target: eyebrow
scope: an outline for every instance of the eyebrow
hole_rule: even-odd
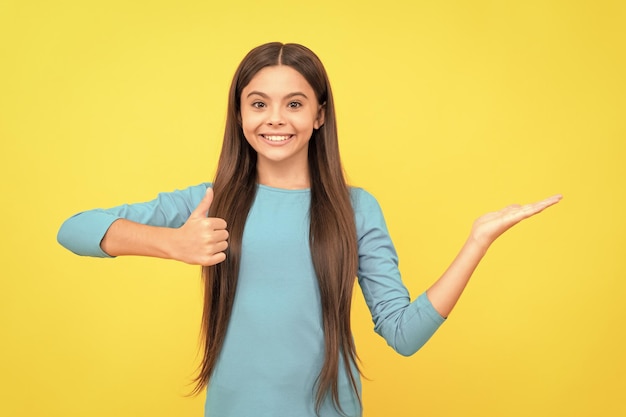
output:
[[[283,98],[288,99],[297,96],[301,96],[305,98],[306,99],[308,99],[307,95],[302,92],[297,91],[288,94]],[[258,95],[264,98],[268,98],[270,97],[266,94],[262,92],[258,91],[252,91],[245,97],[248,98],[253,95]]]

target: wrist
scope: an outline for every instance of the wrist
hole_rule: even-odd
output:
[[[153,243],[156,247],[154,248],[160,253],[160,257],[165,258],[163,259],[179,260],[179,257],[177,249],[178,245],[176,244],[178,231],[180,229],[163,227],[164,228],[158,228],[158,232],[159,236],[154,239]]]
[[[473,231],[466,241],[464,247],[464,249],[473,253],[480,255],[481,257],[485,255],[489,248],[492,242],[484,238],[485,237],[477,236]]]

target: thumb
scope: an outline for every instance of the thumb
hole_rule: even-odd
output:
[[[208,215],[208,212],[212,203],[214,195],[213,189],[210,186],[206,191],[205,195],[198,205],[191,214],[189,218],[200,218],[204,217],[205,219]]]

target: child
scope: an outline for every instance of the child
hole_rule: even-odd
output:
[[[472,273],[492,242],[509,227],[559,201],[560,195],[525,206],[512,206],[478,218],[464,247],[442,277],[412,303],[398,273],[397,257],[376,199],[362,189],[347,186],[340,161],[333,98],[325,70],[314,52],[298,44],[268,43],[251,50],[238,67],[230,89],[224,141],[214,182],[160,195],[151,202],[87,211],[73,216],[62,225],[57,238],[62,245],[77,254],[104,257],[126,255],[154,256],[201,265],[206,288],[202,326],[204,355],[197,378],[195,393],[207,387],[206,416],[222,417],[361,416],[360,378],[350,326],[350,304],[356,276],[372,315],[376,330],[399,354],[412,355],[432,336],[454,307]]]

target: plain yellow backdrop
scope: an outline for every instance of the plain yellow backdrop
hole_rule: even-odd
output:
[[[493,246],[449,320],[422,350],[409,359],[398,356],[373,332],[370,317],[357,288],[353,318],[355,335],[367,380],[364,384],[365,416],[626,416],[626,341],[626,255],[626,102],[626,9],[622,1],[326,1],[62,1],[0,0],[0,172],[2,176],[0,304],[0,416],[126,417],[202,416],[203,397],[185,398],[196,364],[201,295],[198,268],[161,260],[132,258],[105,260],[76,257],[56,244],[56,231],[63,220],[77,211],[151,199],[158,193],[212,180],[221,143],[228,85],[238,62],[250,48],[268,41],[301,42],[316,51],[327,67],[336,97],[342,153],[350,182],[368,189],[379,198],[400,255],[403,278],[416,297],[445,269],[466,237],[473,219],[484,212],[562,192],[566,198],[557,206],[511,230]]]

